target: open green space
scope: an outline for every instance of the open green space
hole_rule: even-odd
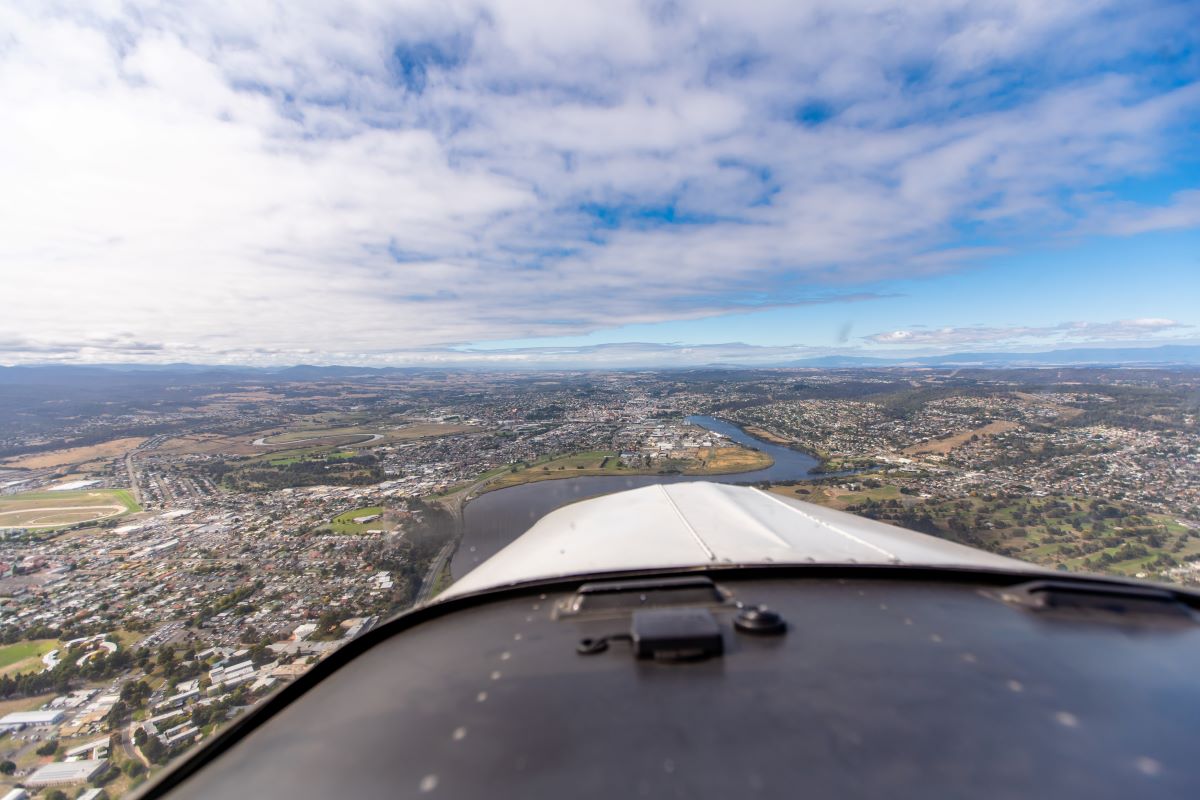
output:
[[[73,491],[50,491],[21,493],[0,497],[0,527],[54,528],[84,522],[109,518],[141,510],[129,490],[121,489],[84,489]]]
[[[30,659],[37,659],[40,664],[40,657],[59,646],[55,639],[41,639],[37,640],[22,641],[0,647],[0,670]]]
[[[494,476],[488,480],[483,490],[489,491],[531,482],[589,476],[626,475],[652,475],[668,473],[677,473],[693,475],[728,474],[751,471],[769,467],[773,462],[770,456],[760,451],[741,447],[701,448],[698,458],[681,458],[655,462],[653,466],[643,468],[623,466],[620,460],[620,454],[614,451],[587,451],[560,456],[543,458],[528,464],[519,464],[491,471]]]
[[[486,489],[491,490],[535,481],[585,476],[621,474],[637,474],[637,471],[621,467],[618,453],[611,451],[586,451],[563,456],[542,458],[528,464],[519,464],[491,471],[496,474],[488,483]]]
[[[771,487],[774,492],[854,513],[1049,567],[1124,575],[1152,574],[1200,555],[1200,536],[1166,515],[1145,512],[1123,501],[1065,495],[1040,497],[993,495],[923,499],[915,493],[901,494],[900,486],[871,478],[854,477],[815,483]]]
[[[367,523],[355,523],[353,518],[377,515],[382,515],[384,511],[383,507],[375,506],[355,509],[342,513],[332,519],[328,526],[334,532],[344,534],[360,534],[370,530],[378,530],[386,527],[382,517]]]
[[[355,452],[344,450],[329,450],[325,448],[308,448],[301,450],[291,450],[273,454],[261,460],[272,466],[286,466],[307,461],[319,460],[323,461],[334,460],[343,460],[354,456]]]
[[[320,484],[343,485],[368,485],[384,480],[378,458],[365,448],[357,451],[346,449],[339,445],[323,445],[273,451],[245,458],[218,461],[207,465],[206,470],[211,478],[225,489],[235,491],[259,491]]]

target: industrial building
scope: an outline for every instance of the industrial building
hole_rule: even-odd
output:
[[[63,757],[68,760],[86,755],[97,758],[102,758],[106,755],[110,745],[110,736],[105,736],[101,738],[63,751]]]
[[[90,781],[103,774],[108,766],[108,761],[104,759],[89,759],[66,762],[55,762],[41,767],[23,781],[27,787],[36,788],[66,785]]]
[[[20,730],[27,726],[32,726],[56,724],[64,718],[64,713],[60,710],[13,712],[0,718],[0,731]]]

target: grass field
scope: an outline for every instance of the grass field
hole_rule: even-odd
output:
[[[23,641],[0,647],[0,675],[4,674],[26,672],[40,669],[42,665],[41,656],[57,647],[58,643],[53,639],[43,639],[39,640]]]
[[[496,471],[496,477],[489,481],[486,487],[488,491],[531,482],[578,477],[616,475],[655,475],[667,469],[691,475],[728,474],[763,469],[774,463],[770,456],[760,451],[739,447],[701,448],[696,459],[681,459],[659,464],[647,469],[621,466],[619,454],[612,451],[588,451],[536,462],[523,468]]]
[[[1123,575],[1153,574],[1163,567],[1155,563],[1166,556],[1179,560],[1200,554],[1200,538],[1188,536],[1188,529],[1167,515],[1141,512],[1119,501],[1064,495],[1015,499],[969,496],[953,499],[927,499],[901,494],[897,485],[851,478],[846,481],[770,487],[773,492],[830,507],[873,516],[906,527],[899,517],[881,517],[867,510],[872,503],[892,507],[899,514],[904,508],[936,525],[935,535],[1046,566]],[[1093,513],[1099,504],[1117,511],[1117,515],[1099,518]]]
[[[141,510],[128,490],[120,489],[99,489],[61,492],[30,492],[0,497],[0,527],[52,528],[88,521],[95,521]]]
[[[323,461],[348,459],[356,455],[353,451],[343,450],[327,451],[322,447],[299,450],[289,450],[275,453],[261,459],[272,466],[286,466],[308,460],[319,460]]]
[[[638,474],[635,470],[620,468],[619,454],[611,451],[587,451],[579,453],[550,459],[540,459],[527,467],[495,471],[497,476],[488,483],[487,489],[492,490],[520,484],[545,480],[585,476],[627,474]]]
[[[15,712],[36,710],[46,703],[53,699],[57,695],[54,693],[49,693],[44,695],[0,701],[0,717]]]
[[[382,518],[368,523],[354,523],[353,519],[357,517],[369,516],[383,513],[384,509],[380,507],[367,507],[350,510],[333,518],[328,526],[334,532],[344,534],[359,534],[364,533],[368,530],[378,530],[387,528]]]
[[[853,505],[869,500],[881,501],[903,498],[897,486],[886,484],[876,488],[860,488],[854,491],[838,485],[824,485],[806,483],[794,486],[772,486],[770,491],[809,502],[817,503],[841,510]]]

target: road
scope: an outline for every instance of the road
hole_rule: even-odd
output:
[[[135,501],[139,506],[142,504],[142,498],[136,476],[133,457],[135,451],[131,451],[125,455],[125,462],[131,490]]]
[[[151,766],[149,760],[142,754],[140,750],[133,745],[133,737],[139,723],[135,722],[131,722],[130,726],[120,736],[121,745],[127,759],[140,761],[147,769]]]
[[[496,476],[492,476],[480,480],[454,493],[438,499],[438,502],[454,517],[456,530],[454,536],[441,550],[432,562],[424,577],[414,605],[420,605],[429,601],[439,576],[461,540],[463,529],[463,509],[467,501],[492,480]]]
[[[434,588],[437,584],[439,576],[456,549],[460,536],[456,534],[441,550],[432,562],[424,577],[420,590],[415,601],[415,605],[422,605],[430,600]]]

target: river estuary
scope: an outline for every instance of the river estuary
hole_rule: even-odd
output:
[[[708,481],[726,483],[746,483],[764,480],[774,481],[805,480],[825,476],[809,474],[820,462],[808,454],[758,439],[729,423],[709,416],[691,416],[686,421],[729,437],[737,443],[753,447],[770,455],[775,461],[770,467],[754,471],[717,475],[659,475],[593,476],[539,481],[485,493],[467,503],[464,510],[464,535],[451,563],[452,578],[458,579],[511,542],[545,514],[574,501],[653,484],[692,481]]]

